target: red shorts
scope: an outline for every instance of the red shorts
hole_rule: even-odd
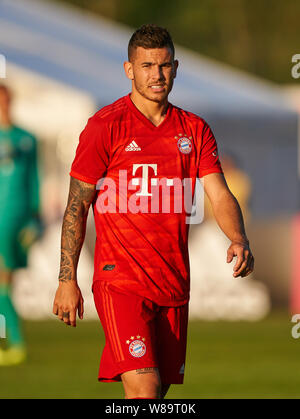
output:
[[[162,384],[183,384],[186,350],[188,315],[188,304],[177,307],[165,307],[159,306],[149,300],[136,295],[126,295],[113,289],[106,281],[95,281],[93,285],[93,291],[96,308],[105,333],[106,343],[103,350],[98,377],[99,381],[108,382],[121,381],[121,374],[127,371],[151,367],[158,367]]]

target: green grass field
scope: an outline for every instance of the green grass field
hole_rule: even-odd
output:
[[[291,335],[291,318],[289,314],[276,312],[259,322],[250,323],[244,322],[233,323],[227,322],[190,322],[189,329],[185,384],[172,386],[168,394],[169,399],[200,398],[300,398],[300,339],[293,339]],[[29,356],[27,363],[14,367],[0,367],[0,398],[123,398],[122,384],[117,383],[98,383],[97,375],[100,356],[104,341],[102,330],[97,322],[79,321],[76,329],[68,327],[58,321],[24,322],[24,328],[28,343]]]

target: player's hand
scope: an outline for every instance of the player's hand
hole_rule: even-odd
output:
[[[254,269],[254,258],[250,249],[248,242],[243,242],[233,241],[227,251],[227,263],[232,262],[233,258],[237,256],[237,259],[233,269],[234,273],[233,274],[234,277],[245,277],[252,273]]]
[[[76,327],[76,315],[78,310],[78,315],[80,319],[83,319],[84,307],[84,301],[79,287],[76,281],[72,280],[66,282],[60,282],[54,299],[53,309],[53,313],[61,320],[66,324],[71,326]]]

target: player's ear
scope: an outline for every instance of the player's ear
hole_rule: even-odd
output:
[[[125,73],[128,79],[129,78],[131,80],[135,79],[134,78],[133,73],[132,63],[128,61],[125,61],[124,63],[124,67]]]
[[[176,78],[178,66],[179,65],[179,61],[178,60],[174,60],[174,78]]]

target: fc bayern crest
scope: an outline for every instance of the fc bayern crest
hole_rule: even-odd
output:
[[[146,351],[146,344],[144,343],[145,339],[143,338],[142,340],[138,339],[132,340],[130,344],[129,345],[129,351],[132,356],[135,357],[139,358],[145,355]],[[128,344],[131,341],[127,341]]]
[[[178,139],[177,144],[180,151],[181,152],[184,154],[188,154],[192,151],[192,147],[191,136],[190,138],[186,137],[182,137]]]

